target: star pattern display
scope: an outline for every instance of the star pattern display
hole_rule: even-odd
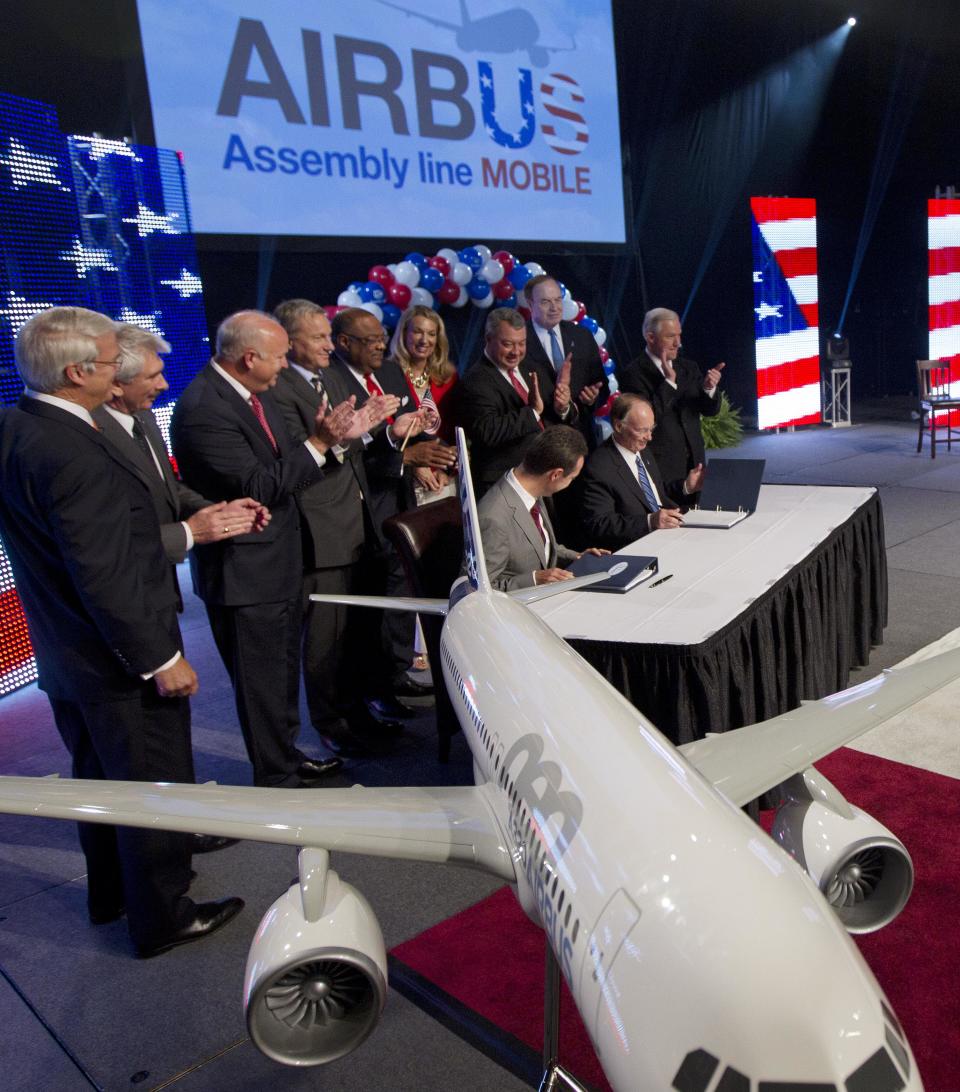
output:
[[[10,289],[6,294],[4,305],[0,307],[0,319],[9,326],[12,336],[15,338],[23,324],[36,314],[52,306],[52,303],[30,300]]]
[[[162,312],[158,311],[141,314],[128,307],[123,307],[116,317],[121,322],[139,327],[152,333],[156,336],[166,340],[166,334],[158,323]]]
[[[89,269],[101,269],[107,271],[117,271],[118,267],[114,263],[108,250],[101,248],[92,248],[84,247],[78,235],[73,240],[70,248],[59,254],[62,260],[73,263],[78,277],[85,279]]]
[[[157,213],[141,202],[138,206],[137,216],[123,218],[123,223],[136,224],[140,238],[144,238],[156,232],[168,234],[181,234],[181,229],[173,223],[180,219],[180,214],[175,211],[166,215]]]
[[[186,269],[182,267],[179,278],[161,280],[160,283],[176,291],[182,299],[188,299],[193,296],[201,294],[203,286],[200,278]]]
[[[59,163],[55,157],[35,153],[14,137],[10,137],[6,154],[0,158],[0,163],[9,170],[14,190],[33,185],[51,185],[64,192],[70,192],[70,188],[63,184],[57,173]]]

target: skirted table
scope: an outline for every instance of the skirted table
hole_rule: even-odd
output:
[[[662,576],[672,577],[658,586],[642,585],[623,595],[583,591],[556,596],[532,608],[676,744],[767,719],[846,687],[851,670],[867,663],[871,647],[881,643],[887,615],[887,576],[882,512],[878,492],[871,488],[764,485],[756,513],[729,530],[689,528],[651,533],[620,553],[657,555]]]

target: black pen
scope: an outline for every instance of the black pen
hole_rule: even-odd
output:
[[[648,585],[648,588],[652,588],[664,583],[668,580],[671,579],[674,574],[667,574]]]

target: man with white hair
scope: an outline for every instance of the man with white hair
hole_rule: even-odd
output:
[[[638,394],[653,406],[657,428],[649,447],[664,478],[667,482],[681,480],[698,465],[705,463],[705,452],[700,423],[701,416],[713,416],[719,412],[721,402],[718,389],[724,364],[720,363],[703,374],[696,363],[681,356],[681,324],[677,313],[662,307],[646,312],[642,329],[647,348],[644,354],[617,371],[620,392]]]
[[[22,400],[0,416],[0,527],[26,614],[37,661],[40,687],[48,693],[58,730],[71,753],[74,777],[100,779],[189,782],[193,780],[188,697],[197,691],[197,675],[182,654],[173,571],[164,556],[156,514],[146,484],[96,427],[90,414],[110,396],[121,360],[114,321],[80,307],[55,307],[34,316],[21,328],[16,341],[16,364],[27,389]],[[103,924],[125,915],[139,956],[149,957],[212,933],[228,921],[244,906],[240,898],[197,904],[184,896],[189,884],[189,852],[184,837],[162,831],[80,824],[80,837],[87,863],[88,909],[92,923]]]
[[[215,501],[246,495],[270,509],[271,522],[264,532],[196,545],[190,555],[195,590],[205,604],[216,643],[233,685],[237,710],[256,785],[279,787],[313,787],[342,767],[341,759],[308,759],[298,748],[302,562],[300,526],[295,495],[326,475],[347,472],[330,451],[342,441],[357,438],[397,408],[397,398],[373,397],[357,412],[352,398],[317,413],[310,436],[294,444],[270,392],[287,362],[289,335],[273,318],[259,311],[240,311],[226,318],[217,330],[215,358],[193,380],[180,397],[172,418],[171,438],[180,471],[190,488]]]

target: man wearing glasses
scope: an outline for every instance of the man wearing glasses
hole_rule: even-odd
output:
[[[90,414],[110,396],[121,359],[114,321],[81,307],[55,307],[33,317],[19,331],[15,349],[17,368],[27,388],[23,399],[0,416],[0,529],[12,564],[37,660],[40,687],[48,693],[58,730],[71,753],[74,777],[98,779],[193,782],[188,697],[197,691],[197,675],[182,654],[174,571],[165,559],[158,522],[147,486],[115,447],[100,434]],[[240,898],[197,904],[185,896],[190,880],[190,851],[183,836],[162,831],[80,824],[80,840],[87,861],[88,911],[92,924],[104,924],[125,915],[139,957],[152,956],[214,932],[243,908]]]
[[[654,530],[672,529],[682,525],[681,506],[688,495],[700,491],[703,479],[703,465],[698,463],[683,479],[666,483],[648,446],[654,433],[654,412],[650,403],[636,394],[628,393],[619,396],[613,403],[610,416],[613,433],[587,460],[579,485],[582,539],[611,550],[618,550]]]

